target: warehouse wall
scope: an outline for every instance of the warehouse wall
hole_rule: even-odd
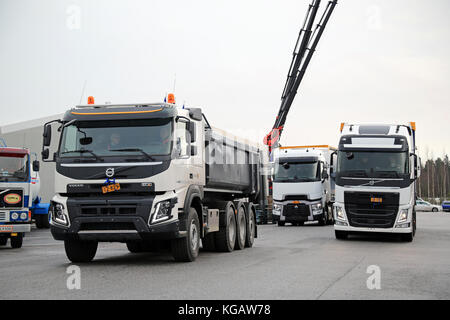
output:
[[[61,115],[56,115],[54,116],[35,120],[1,127],[0,130],[0,138],[4,139],[8,147],[30,148],[29,149],[36,154],[31,156],[32,160],[36,160],[36,155],[41,164],[40,168],[41,190],[40,195],[44,202],[48,202],[53,196],[54,192],[54,180],[55,164],[53,163],[43,162],[41,157],[43,125],[50,120],[59,119]],[[59,136],[58,130],[53,130],[52,145],[56,147]],[[54,150],[51,150],[50,154],[53,154]],[[53,129],[58,128],[55,125]]]

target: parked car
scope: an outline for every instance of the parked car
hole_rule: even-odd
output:
[[[450,212],[450,201],[446,201],[442,202],[442,207],[443,211]]]
[[[440,206],[436,205],[433,205],[430,203],[421,199],[418,199],[416,202],[416,211],[424,211],[433,212],[437,212],[441,210]]]

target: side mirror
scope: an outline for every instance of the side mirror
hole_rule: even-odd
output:
[[[38,160],[34,160],[36,161],[33,161],[32,165],[33,169],[33,171],[38,172],[39,172],[40,168],[40,162]]]
[[[49,157],[49,149],[44,149],[42,152],[42,158],[43,160],[47,160]]]
[[[52,128],[50,124],[46,124],[48,125],[45,125],[43,135],[43,144],[45,147],[49,147],[51,144]]]
[[[327,180],[329,177],[329,176],[326,170],[325,169],[322,173],[322,178],[323,180]]]
[[[196,142],[196,128],[195,123],[191,121],[191,122],[188,123],[188,131],[190,135],[191,139],[190,139],[191,141],[189,142],[193,143]]]

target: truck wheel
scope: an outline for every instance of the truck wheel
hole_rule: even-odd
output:
[[[234,249],[236,241],[236,225],[235,208],[233,202],[226,202],[224,213],[221,214],[219,218],[220,219],[219,224],[220,227],[218,232],[216,232],[215,237],[215,241],[217,250],[221,252],[232,252]]]
[[[253,205],[249,203],[248,210],[247,229],[245,246],[249,248],[253,246],[254,241],[256,232],[256,228],[255,213],[253,209]]]
[[[433,208],[432,211],[433,212],[438,212],[438,209],[437,208]]]
[[[7,243],[8,238],[4,237],[3,237],[1,238],[0,239],[0,246],[5,246]]]
[[[144,250],[143,243],[138,241],[130,241],[126,243],[127,249],[132,253],[139,253],[144,252]]]
[[[278,221],[277,225],[278,223],[278,226],[285,226],[285,222],[283,221]]]
[[[179,239],[175,239],[171,241],[171,248],[172,254],[175,260],[181,262],[190,262],[194,261],[197,257],[199,252],[200,240],[200,229],[198,216],[197,212],[195,208],[190,208],[190,209],[187,221],[187,236]]]
[[[245,207],[243,203],[242,203],[237,206],[236,226],[236,238],[235,249],[238,250],[243,250],[245,247],[246,240],[247,234],[247,227],[246,216]]]
[[[11,239],[11,247],[15,249],[21,248],[23,243],[23,233],[18,233],[17,236],[9,238]]]
[[[69,240],[65,240],[64,243],[66,255],[71,262],[78,263],[88,262],[92,261],[96,254],[98,246],[98,241],[91,241]]]
[[[39,229],[45,229],[50,227],[49,221],[48,218],[48,214],[38,214],[40,215],[36,215],[35,218],[36,227]]]
[[[202,240],[202,247],[203,251],[212,252],[214,252],[216,249],[215,242],[215,238],[214,233],[208,233]]]
[[[348,233],[344,231],[339,231],[335,230],[335,235],[336,239],[341,240],[346,240],[348,237]]]

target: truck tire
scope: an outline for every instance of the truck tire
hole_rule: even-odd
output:
[[[215,237],[214,233],[208,233],[202,240],[202,250],[208,252],[212,252],[216,251],[215,241]]]
[[[39,229],[48,229],[50,226],[48,218],[48,214],[38,214],[40,215],[36,215],[35,218],[36,227]]]
[[[437,212],[440,211],[436,208],[433,208],[432,211],[433,212]]]
[[[7,243],[8,238],[4,237],[1,237],[0,240],[0,246],[5,246]]]
[[[66,255],[71,262],[78,263],[89,262],[93,260],[96,254],[98,246],[98,241],[91,241],[69,240],[65,240],[64,243]]]
[[[127,249],[132,253],[140,253],[145,251],[144,248],[143,243],[139,241],[130,241],[126,243]]]
[[[10,238],[11,246],[13,249],[17,249],[22,247],[23,241],[23,233],[18,233],[17,236],[13,237]]]
[[[223,209],[219,218],[219,231],[215,233],[215,239],[216,249],[220,252],[232,252],[234,249],[236,241],[236,211],[233,202],[225,202],[224,211]]]
[[[346,240],[348,237],[348,232],[335,230],[335,235],[336,239],[341,240]]]
[[[278,226],[283,227],[281,226],[285,226],[285,222],[283,221],[278,221],[277,225],[278,223]]]
[[[248,216],[247,223],[247,229],[245,247],[249,248],[253,246],[256,233],[256,223],[254,207],[252,203],[249,203],[248,208],[248,213],[247,218]]]
[[[198,216],[197,212],[195,208],[190,208],[189,214],[187,220],[187,236],[179,239],[175,239],[171,241],[171,248],[172,254],[175,260],[179,262],[190,262],[194,261],[197,257],[199,252],[200,240],[200,229]]]
[[[236,225],[236,238],[235,249],[238,250],[243,250],[245,247],[246,240],[247,234],[247,228],[246,209],[244,203],[240,202],[237,206]]]

